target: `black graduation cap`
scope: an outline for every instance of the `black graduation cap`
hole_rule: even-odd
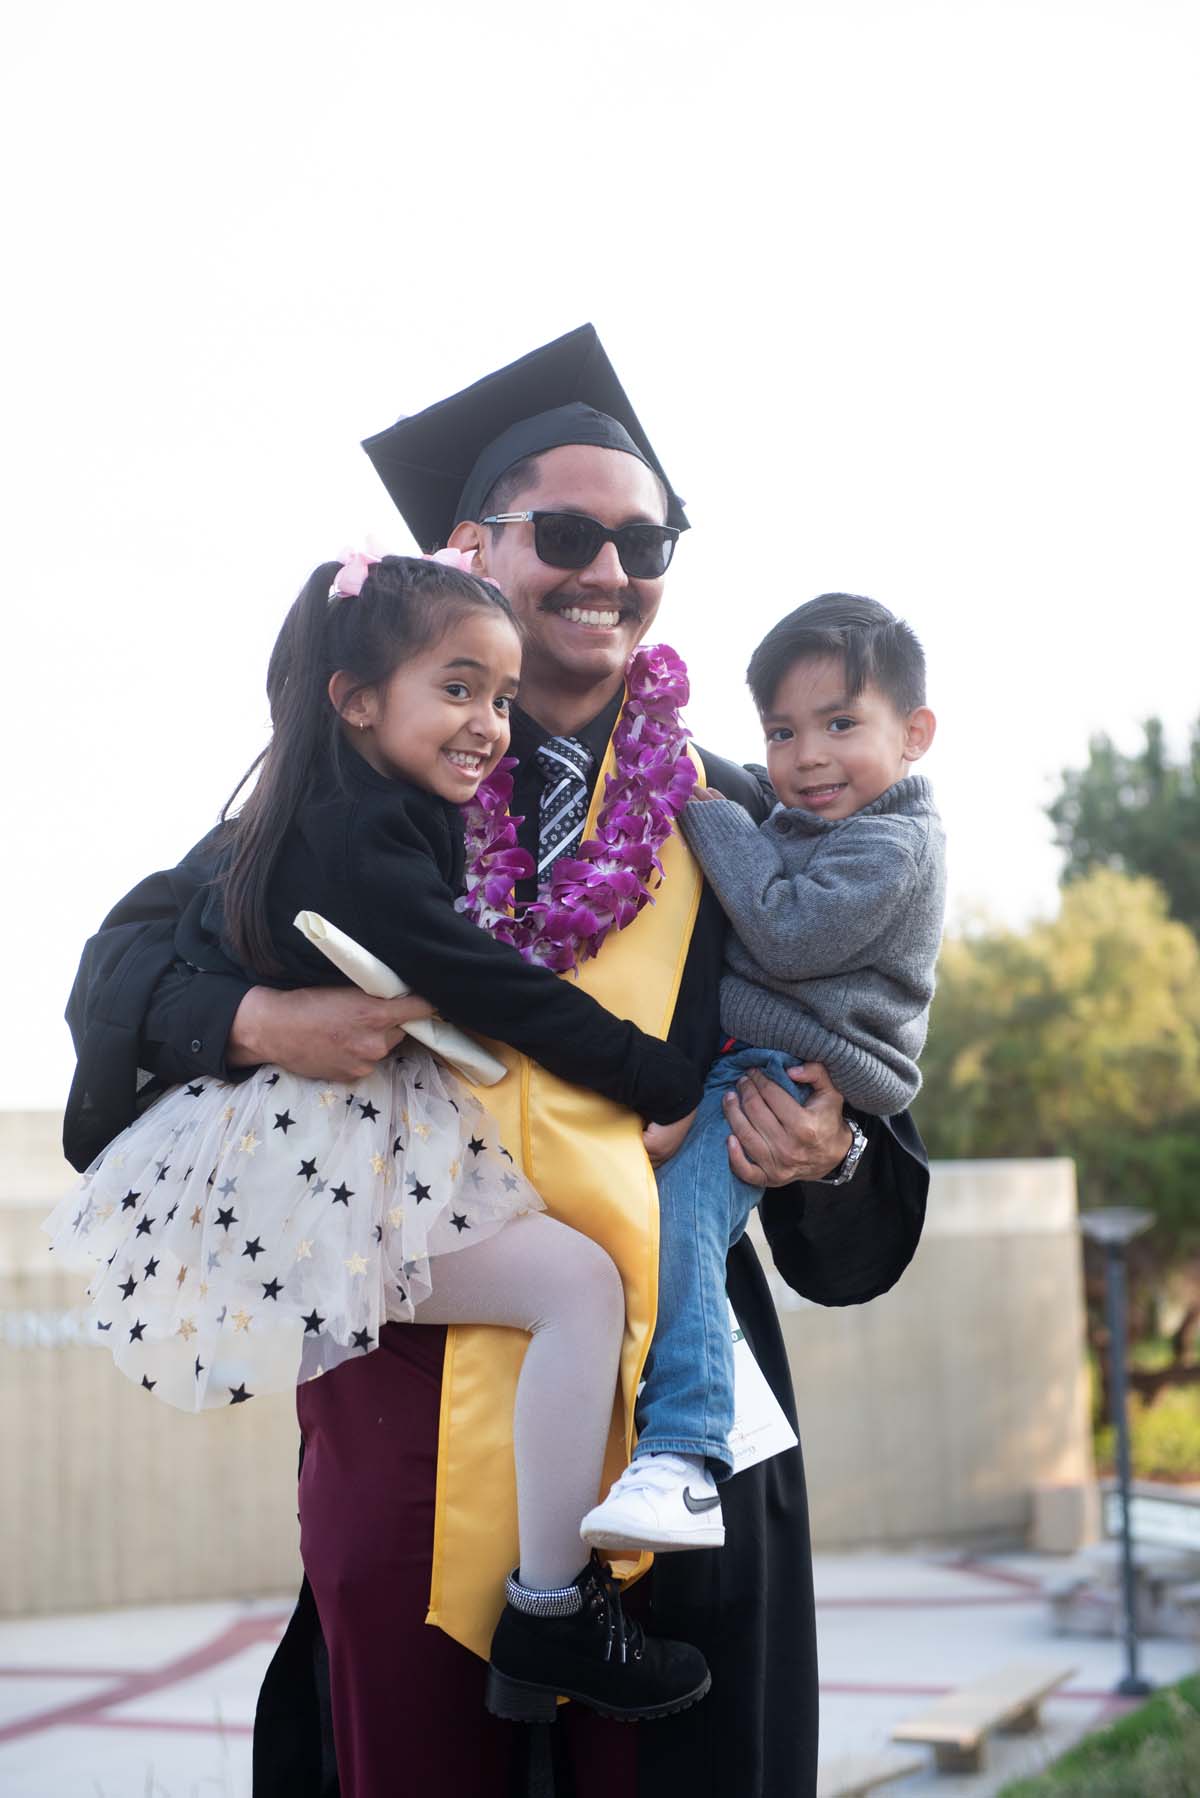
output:
[[[457,393],[365,440],[363,446],[422,550],[443,546],[457,522],[478,517],[482,503],[501,474],[520,460],[566,444],[592,444],[633,454],[660,476],[668,494],[667,522],[681,530],[689,528],[682,501],[674,492],[591,324],[585,324]]]

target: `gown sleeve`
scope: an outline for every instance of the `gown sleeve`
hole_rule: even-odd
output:
[[[907,1111],[885,1119],[867,1118],[868,1146],[851,1181],[843,1187],[801,1182],[765,1193],[759,1212],[776,1267],[785,1281],[802,1296],[822,1305],[843,1306],[868,1302],[893,1286],[911,1261],[923,1228],[929,1180],[928,1163],[923,1143]]]
[[[252,983],[235,964],[189,956],[186,937],[181,938],[179,928],[217,872],[221,832],[209,832],[170,873],[152,876],[123,899],[102,930],[118,917],[140,916],[139,899],[156,883],[171,896],[163,912],[172,932],[175,951],[150,992],[140,1027],[140,1064],[164,1087],[205,1075],[236,1082],[252,1070],[228,1068],[225,1059],[228,1038],[236,1012]]]
[[[248,984],[235,974],[201,975],[179,959],[175,934],[182,914],[213,871],[215,832],[195,847],[175,869],[149,875],[117,904],[85,946],[65,1012],[78,1059],[64,1114],[63,1141],[66,1158],[81,1171],[136,1114],[140,1104],[167,1086],[202,1072],[224,1076],[223,1055],[228,1031]]]

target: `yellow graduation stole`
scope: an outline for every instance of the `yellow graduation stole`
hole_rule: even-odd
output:
[[[488,1044],[510,1067],[507,1079],[476,1094],[497,1122],[501,1139],[546,1202],[550,1215],[585,1232],[608,1251],[623,1276],[626,1326],[602,1492],[625,1466],[632,1448],[634,1400],[655,1322],[657,1306],[658,1210],[655,1180],[643,1147],[640,1120],[627,1109],[564,1082],[505,1045]],[[517,1380],[528,1340],[519,1330],[461,1325],[448,1330],[443,1369],[431,1592],[427,1620],[484,1658],[504,1602],[504,1580],[519,1560],[512,1425]],[[631,925],[609,935],[599,953],[581,967],[577,983],[607,1009],[661,1038],[668,1034],[701,895],[702,876],[680,832],[673,832],[662,852],[663,882]],[[591,835],[607,774],[615,767],[611,742],[595,788],[584,834]],[[631,1576],[650,1566],[650,1555],[621,1566]]]

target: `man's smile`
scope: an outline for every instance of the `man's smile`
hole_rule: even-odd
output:
[[[581,624],[589,627],[616,628],[621,620],[621,612],[616,609],[585,609],[577,607],[565,607],[557,614],[570,623]]]
[[[545,601],[540,609],[547,615],[588,630],[614,630],[631,620],[640,620],[640,610],[634,605],[610,601],[603,603],[568,600],[568,601]]]

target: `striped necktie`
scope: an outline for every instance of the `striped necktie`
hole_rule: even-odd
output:
[[[594,759],[588,749],[573,737],[554,736],[537,748],[535,758],[545,781],[539,807],[538,858],[538,885],[546,884],[553,864],[564,854],[576,850],[582,837],[590,800],[588,776]]]

